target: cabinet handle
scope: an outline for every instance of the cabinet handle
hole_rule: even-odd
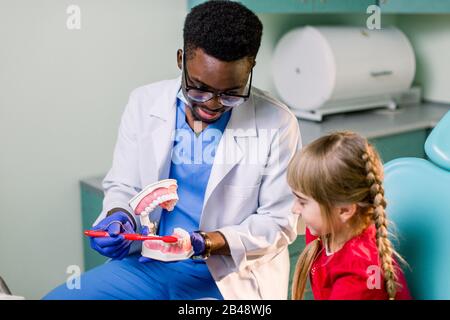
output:
[[[393,71],[389,70],[383,70],[385,71],[380,71],[372,72],[369,74],[373,77],[375,77],[391,75],[393,74]]]

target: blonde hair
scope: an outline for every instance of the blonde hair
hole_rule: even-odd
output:
[[[376,242],[386,289],[390,299],[394,299],[399,286],[393,256],[398,257],[400,261],[404,261],[394,249],[388,237],[388,222],[385,211],[386,205],[382,183],[383,179],[383,165],[377,152],[371,144],[363,137],[355,133],[347,131],[333,133],[322,137],[314,141],[294,156],[289,165],[287,174],[289,186],[294,190],[302,193],[318,202],[323,220],[325,224],[324,228],[329,231],[330,241],[334,241],[334,233],[333,226],[337,217],[332,214],[332,208],[339,204],[350,203],[357,203],[357,212],[350,221],[350,225],[356,236],[372,223],[376,225]],[[292,288],[292,299],[303,299],[308,276],[313,262],[318,253],[321,239],[317,238],[306,246],[297,261]]]

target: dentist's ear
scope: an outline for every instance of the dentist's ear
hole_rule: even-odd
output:
[[[182,70],[182,63],[183,55],[183,51],[182,49],[178,49],[177,52],[177,64],[179,69]]]
[[[251,69],[253,69],[256,65],[256,59],[253,57],[247,57],[248,65],[248,69],[249,67],[248,71],[250,74]]]
[[[355,214],[357,210],[357,205],[355,204],[344,204],[346,205],[342,205],[338,206],[338,208],[339,218],[342,223],[347,223]]]

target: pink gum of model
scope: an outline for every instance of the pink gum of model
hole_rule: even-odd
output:
[[[170,188],[165,188],[161,187],[156,189],[142,199],[139,203],[134,212],[139,215],[156,200],[160,197],[166,195],[177,195],[177,185],[172,185],[168,187]],[[171,199],[157,204],[165,209],[173,208],[177,201],[176,199]]]
[[[158,205],[169,211],[172,211],[175,205],[178,200],[177,189],[177,181],[174,179],[165,179],[151,184],[147,186],[140,192],[129,201],[129,205],[131,206],[133,210],[136,215],[144,215],[148,214],[154,210]]]

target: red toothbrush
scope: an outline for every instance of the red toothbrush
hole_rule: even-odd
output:
[[[145,236],[137,234],[131,234],[123,233],[121,234],[125,239],[134,241],[151,240],[159,240],[168,243],[176,243],[179,239],[173,236]],[[105,231],[86,230],[84,233],[86,236],[93,237],[110,237],[109,233]]]

